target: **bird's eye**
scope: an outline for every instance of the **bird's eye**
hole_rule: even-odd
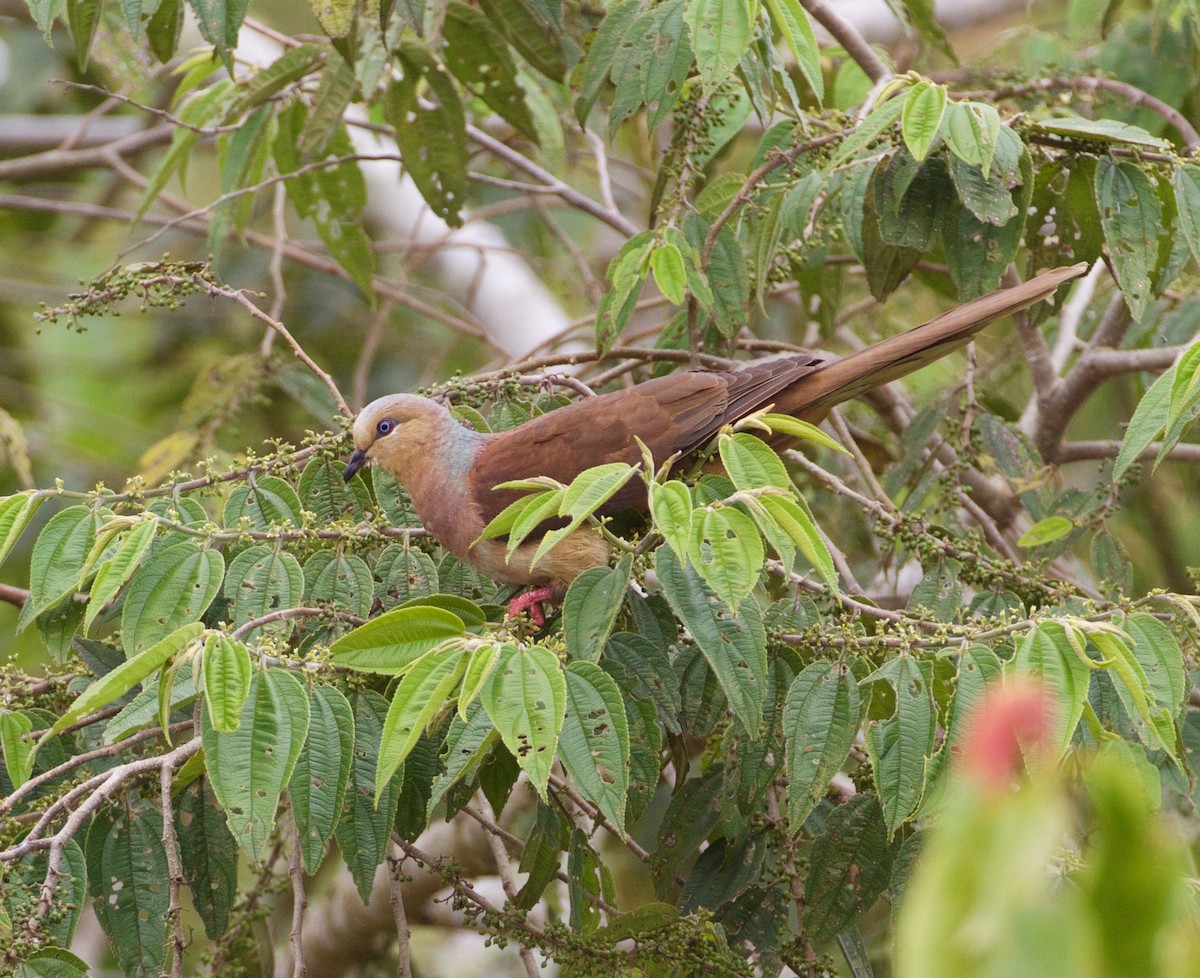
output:
[[[381,436],[386,435],[392,431],[395,426],[395,422],[390,419],[385,419],[378,422],[377,427],[377,434]]]

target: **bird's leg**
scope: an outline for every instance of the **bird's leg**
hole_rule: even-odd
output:
[[[542,602],[558,603],[564,597],[565,589],[561,587],[544,586],[532,589],[515,597],[510,601],[507,614],[509,620],[516,618],[523,611],[528,611],[535,625],[539,628],[543,627],[545,623],[545,616],[541,606]]]

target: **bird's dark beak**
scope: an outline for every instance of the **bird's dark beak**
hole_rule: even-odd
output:
[[[351,455],[344,471],[344,479],[347,483],[368,463],[368,455],[362,450],[355,449]]]

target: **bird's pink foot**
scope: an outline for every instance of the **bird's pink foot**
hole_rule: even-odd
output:
[[[562,594],[561,589],[548,586],[532,589],[515,597],[510,601],[507,614],[509,620],[516,618],[523,611],[528,611],[533,622],[539,629],[545,625],[545,615],[541,606],[542,602],[561,600]]]

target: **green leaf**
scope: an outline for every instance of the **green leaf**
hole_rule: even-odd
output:
[[[365,672],[400,676],[411,663],[447,640],[465,634],[465,625],[457,615],[439,608],[418,605],[397,609],[386,613],[357,628],[333,643],[329,651],[337,665]]]
[[[29,524],[43,500],[28,491],[0,499],[0,565],[4,561],[15,545],[24,530]]]
[[[366,618],[370,611],[374,595],[374,582],[370,569],[363,558],[356,555],[342,555],[330,550],[318,550],[304,565],[305,600],[312,603],[329,602],[339,610],[359,618]]]
[[[871,907],[886,888],[891,879],[893,855],[879,800],[869,794],[858,794],[844,804],[834,807],[825,823],[825,830],[814,839],[808,858],[808,871],[804,885],[805,899],[804,928],[817,941],[829,941],[850,924],[856,916]]]
[[[240,115],[265,103],[308,74],[322,62],[326,53],[325,49],[317,44],[307,43],[288,49],[270,65],[263,69],[246,75],[239,83],[240,98],[231,114]]]
[[[88,978],[89,972],[87,964],[71,952],[59,947],[45,947],[30,954],[22,960],[13,973],[14,978]]]
[[[1068,518],[1061,516],[1050,516],[1039,521],[1025,531],[1017,541],[1017,545],[1021,547],[1032,547],[1041,546],[1062,538],[1071,532],[1074,528],[1074,523]]]
[[[378,558],[374,570],[377,583],[375,595],[385,610],[390,610],[401,604],[418,604],[426,597],[437,592],[439,584],[436,566],[430,556],[417,548],[396,543],[386,548]]]
[[[809,441],[827,448],[849,455],[849,451],[834,439],[816,426],[800,419],[788,415],[773,413],[768,413],[760,416],[761,420],[771,428],[772,432]]]
[[[30,595],[22,607],[16,626],[18,634],[40,615],[68,596],[74,594],[79,583],[80,570],[93,545],[99,524],[96,514],[87,506],[72,506],[54,515],[42,530],[34,544],[30,564]]]
[[[689,30],[701,79],[710,87],[725,81],[733,72],[750,45],[753,35],[753,24],[758,4],[740,0],[686,0],[684,17]]]
[[[1188,690],[1183,654],[1177,640],[1165,623],[1150,615],[1138,612],[1118,624],[1133,640],[1132,651],[1143,670],[1155,702],[1168,710],[1171,717],[1177,716]]]
[[[692,532],[687,559],[713,591],[730,607],[737,608],[750,594],[756,585],[764,563],[764,553],[762,539],[753,521],[741,511],[728,507],[697,509],[693,515]]]
[[[926,760],[932,753],[937,718],[932,696],[930,663],[915,661],[910,655],[902,654],[886,663],[864,681],[886,680],[894,690],[896,707],[893,715],[884,721],[871,723],[867,729],[867,746],[889,836],[893,836],[897,828],[917,811],[924,791]]]
[[[500,738],[486,712],[478,702],[466,711],[466,717],[455,716],[451,722],[442,754],[445,765],[445,772],[435,780],[427,808],[429,812],[444,799],[450,789],[475,775],[488,756],[493,746],[499,742]]]
[[[650,253],[649,262],[656,284],[665,297],[674,304],[678,305],[684,303],[686,278],[683,257],[678,247],[670,242],[658,246]]]
[[[308,735],[293,770],[288,790],[300,837],[301,850],[306,871],[314,875],[320,866],[327,842],[332,835],[342,812],[353,759],[355,736],[354,714],[348,700],[336,687],[320,684],[309,690],[310,720]]]
[[[906,105],[906,99],[897,97],[877,105],[857,126],[852,134],[846,138],[830,160],[830,167],[838,166],[847,161],[866,148],[887,129],[900,119]]]
[[[463,85],[513,126],[535,142],[537,132],[518,81],[516,66],[505,40],[483,12],[457,0],[450,0],[446,8],[443,24],[444,56],[449,69]]]
[[[594,802],[620,836],[625,838],[625,811],[629,780],[630,737],[623,699],[617,685],[609,675],[592,662],[576,661],[569,664],[566,673],[566,711],[558,746],[559,755],[565,768],[587,798]]]
[[[626,554],[615,568],[601,567],[588,569],[571,583],[563,603],[563,634],[570,659],[577,660],[597,661],[622,608],[632,569],[632,556]]]
[[[564,489],[556,489],[541,493],[537,493],[525,498],[529,500],[529,504],[516,513],[509,531],[506,553],[510,557],[524,540],[545,521],[557,516],[564,494]],[[502,526],[514,504],[503,511],[484,532],[490,535],[496,535],[497,528]]]
[[[301,475],[298,490],[303,509],[314,514],[318,524],[323,525],[342,519],[357,523],[364,519],[367,510],[371,508],[370,494],[360,478],[354,478],[348,484],[343,477],[344,464],[326,456],[319,456],[309,461]]]
[[[784,532],[791,538],[800,552],[817,571],[828,587],[836,593],[839,587],[837,572],[831,556],[807,509],[794,499],[767,493],[758,500]]]
[[[179,543],[161,550],[135,573],[127,589],[121,620],[122,638],[127,655],[136,655],[185,623],[199,620],[219,592],[224,572],[224,560],[218,550],[202,550],[192,543]]]
[[[744,601],[734,617],[728,607],[711,599],[698,573],[689,565],[684,565],[670,547],[660,547],[656,554],[655,568],[668,601],[700,649],[729,701],[731,707],[752,739],[757,738],[761,731],[767,672],[766,636],[756,604],[751,600]]]
[[[1174,365],[1156,380],[1141,398],[1127,426],[1113,470],[1114,481],[1120,479],[1128,469],[1150,445],[1168,423],[1172,396],[1177,369]],[[1193,348],[1200,354],[1200,343]]]
[[[805,11],[796,0],[766,0],[766,5],[776,32],[783,36],[803,76],[816,97],[819,105],[824,99],[824,82],[821,66],[819,45]]]
[[[461,226],[460,211],[465,201],[467,190],[467,148],[464,113],[456,90],[444,66],[415,41],[407,40],[401,43],[399,59],[403,69],[403,77],[389,86],[384,103],[385,116],[392,127],[404,161],[405,169],[432,210],[452,227]],[[421,100],[418,94],[423,79],[437,101]]]
[[[566,682],[557,656],[541,646],[521,647],[508,643],[501,647],[500,661],[482,690],[481,701],[505,744],[544,800],[550,772],[555,757],[566,706]]]
[[[330,38],[341,38],[349,34],[353,26],[357,6],[354,0],[309,0],[309,5],[324,31]]]
[[[620,125],[644,106],[647,110],[647,126],[653,129],[668,115],[677,102],[688,76],[692,59],[692,51],[684,24],[685,0],[667,0],[639,14],[622,39],[619,51],[611,62],[611,76],[616,88],[609,113],[608,128],[610,139],[615,138]]]
[[[237,896],[238,850],[208,779],[198,777],[181,792],[175,807],[175,827],[185,879],[192,895],[192,901],[210,939],[217,940],[228,931],[230,915]]]
[[[1140,321],[1152,298],[1152,280],[1158,257],[1158,238],[1163,229],[1162,204],[1149,177],[1136,163],[1103,157],[1096,163],[1095,192],[1105,238],[1118,282],[1134,320]]]
[[[146,26],[148,45],[160,63],[167,64],[175,55],[183,25],[183,6],[181,0],[161,0]]]
[[[1179,222],[1194,258],[1200,263],[1200,167],[1186,162],[1176,167],[1172,178]]]
[[[1016,677],[1032,681],[1043,688],[1054,709],[1053,743],[1059,754],[1066,751],[1082,716],[1090,682],[1089,668],[1072,647],[1062,624],[1049,620],[1027,633],[1018,645],[1014,656],[1009,665],[1009,672]]]
[[[1080,117],[1035,120],[1031,122],[1032,128],[1054,135],[1086,139],[1106,143],[1121,143],[1168,151],[1173,149],[1169,141],[1155,136],[1136,126],[1113,119],[1091,119]]]
[[[946,86],[922,80],[910,88],[905,98],[901,116],[902,134],[908,150],[918,162],[925,158],[937,137],[947,102]]]
[[[686,484],[676,479],[663,483],[652,483],[649,488],[650,507],[655,527],[675,552],[686,555],[691,537],[693,514],[691,494]]]
[[[212,44],[231,74],[233,74],[231,51],[237,44],[237,36],[248,7],[249,0],[189,0],[189,4],[196,15],[200,31],[205,40]]]
[[[300,605],[304,592],[304,575],[300,564],[291,553],[273,551],[265,546],[255,546],[246,549],[231,561],[224,582],[224,597],[228,603],[232,620],[236,628],[280,610],[285,610]],[[244,640],[251,643],[265,635],[285,640],[293,628],[292,620],[285,619],[255,627],[243,635]]]
[[[66,0],[67,18],[75,47],[76,61],[81,73],[87,70],[91,47],[99,23],[102,6],[101,0]]]
[[[372,690],[362,690],[353,697],[354,731],[353,759],[343,808],[335,832],[339,847],[365,905],[369,899],[377,867],[387,855],[403,779],[399,771],[381,792],[377,791],[374,779],[383,723],[388,707],[387,700]],[[373,800],[379,796],[379,805]]]
[[[205,643],[202,662],[203,683],[209,718],[212,726],[218,733],[230,733],[237,729],[245,701],[249,693],[251,681],[251,663],[248,650],[242,642],[215,633],[210,635]]]
[[[432,649],[415,661],[397,685],[383,725],[377,762],[375,802],[377,806],[383,789],[412,750],[431,719],[446,708],[468,665],[470,653],[464,648]]]
[[[642,288],[649,256],[654,244],[653,231],[644,231],[625,242],[608,266],[607,275],[612,287],[602,298],[597,314],[597,343],[599,352],[603,353],[612,347],[631,316]]]
[[[472,705],[478,697],[499,660],[501,647],[494,645],[485,645],[474,650],[471,654],[467,667],[463,674],[457,706],[458,715],[464,720],[468,719]]]
[[[723,466],[736,487],[745,492],[769,486],[773,486],[789,493],[793,491],[792,482],[779,456],[761,439],[745,432],[738,432],[731,435],[722,435],[718,440],[718,447]]]
[[[64,0],[27,0],[30,11],[37,26],[42,33],[48,45],[53,45],[52,34],[52,28],[63,7]]]
[[[120,590],[129,581],[148,553],[155,538],[158,524],[155,519],[145,519],[123,534],[115,552],[99,566],[91,586],[83,629],[85,633],[90,630],[97,616],[112,604]]]
[[[590,468],[577,475],[563,493],[558,515],[571,518],[567,526],[547,533],[540,542],[531,561],[534,565],[560,541],[574,532],[591,516],[620,490],[637,472],[637,467],[621,462],[614,462]]]
[[[289,483],[275,476],[263,476],[255,479],[254,483],[236,487],[228,498],[224,507],[222,518],[223,525],[230,528],[248,525],[251,529],[265,531],[283,528],[298,528],[303,526],[302,508],[299,496]]]
[[[642,0],[620,0],[608,8],[590,45],[579,72],[579,96],[575,105],[575,115],[581,127],[585,125],[602,88],[609,79],[610,73],[622,64],[622,44],[632,25],[642,12]]]
[[[979,166],[965,163],[958,159],[952,159],[950,167],[950,173],[959,198],[979,221],[999,227],[1005,227],[1017,214],[1017,209],[1012,197],[1007,175],[998,169],[990,178],[984,176]]]
[[[1001,122],[998,111],[988,103],[972,102],[953,102],[948,105],[942,124],[942,133],[952,153],[960,160],[968,165],[980,167],[982,178],[986,181],[989,177],[992,160],[996,150]]]
[[[97,918],[110,940],[122,970],[130,978],[157,978],[163,971],[169,905],[167,856],[162,843],[162,820],[159,812],[143,802],[129,807],[116,806],[100,809],[88,829],[85,847],[90,891]]]
[[[2,711],[0,715],[0,747],[3,751],[6,771],[13,788],[18,788],[27,781],[31,774],[35,757],[36,745],[29,735],[33,728],[33,719],[25,713]]]
[[[567,70],[567,61],[564,49],[564,35],[561,11],[556,6],[535,0],[494,0],[481,8],[503,33],[508,42],[537,70],[554,81],[561,82]]]
[[[857,682],[847,666],[818,660],[806,667],[796,678],[788,690],[784,703],[783,730],[786,739],[788,786],[788,821],[794,835],[823,796],[833,775],[839,770],[853,745],[861,720],[861,708]]]
[[[744,253],[728,224],[717,236],[708,269],[709,283],[713,293],[713,322],[719,333],[726,338],[734,336],[745,325],[750,294],[750,288]]]
[[[80,695],[54,724],[42,740],[46,740],[70,726],[90,713],[116,700],[192,645],[204,633],[204,626],[197,621],[179,628],[149,648],[135,655],[93,683]]]
[[[262,858],[265,842],[273,827],[281,793],[292,774],[309,729],[309,699],[300,681],[284,669],[270,669],[254,673],[236,730],[224,734],[213,727],[207,712],[202,715],[202,734],[206,770],[217,797],[225,811],[230,830],[242,849],[256,864]]]

